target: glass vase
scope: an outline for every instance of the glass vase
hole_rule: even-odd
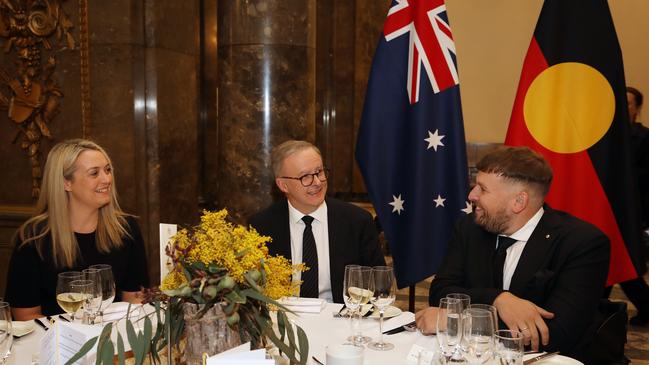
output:
[[[227,323],[227,318],[220,305],[218,304],[207,310],[203,316],[196,318],[197,314],[204,306],[190,303],[183,303],[183,311],[185,326],[186,341],[185,356],[187,365],[202,365],[203,353],[212,356],[241,344],[239,333],[231,329]]]

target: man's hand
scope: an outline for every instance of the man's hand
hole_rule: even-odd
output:
[[[549,331],[544,319],[550,319],[554,317],[553,313],[549,312],[529,301],[517,297],[509,292],[503,292],[494,300],[493,304],[497,309],[499,317],[507,326],[511,330],[518,330],[523,334],[526,345],[531,343],[532,351],[539,351],[539,336],[543,345],[549,344]]]
[[[430,307],[420,311],[415,314],[415,318],[417,327],[423,334],[427,335],[431,334],[435,334],[437,330],[437,319],[439,308],[437,307]]]

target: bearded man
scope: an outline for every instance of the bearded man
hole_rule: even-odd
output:
[[[593,323],[606,282],[610,256],[610,241],[598,228],[564,212],[556,211],[543,203],[553,177],[551,167],[541,155],[526,147],[504,147],[485,156],[477,165],[476,185],[468,195],[475,211],[458,222],[446,256],[430,287],[429,304],[434,306],[449,293],[464,293],[470,295],[472,303],[483,303],[495,306],[502,326],[522,333],[533,350],[556,351],[578,358],[582,340],[594,334]],[[430,307],[416,313],[417,325],[425,333],[435,333],[438,308]]]

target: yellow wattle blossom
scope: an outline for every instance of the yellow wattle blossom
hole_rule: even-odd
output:
[[[270,256],[265,262],[265,268],[267,277],[267,281],[264,290],[264,294],[272,299],[278,299],[284,296],[290,296],[297,295],[299,291],[300,282],[293,282],[292,276],[295,271],[304,271],[304,264],[292,265],[289,260],[282,256]]]
[[[160,290],[164,291],[167,290],[172,290],[178,288],[181,284],[187,283],[187,280],[183,273],[176,269],[168,273],[165,277],[160,285]]]
[[[227,209],[216,212],[203,211],[200,225],[191,230],[181,229],[172,239],[172,250],[171,255],[177,266],[184,262],[191,264],[200,262],[206,265],[213,264],[225,269],[232,278],[240,285],[248,286],[244,274],[251,270],[260,270],[261,262],[265,262],[264,268],[267,274],[267,281],[263,289],[267,296],[274,299],[297,292],[300,283],[292,283],[292,273],[296,270],[304,271],[304,265],[292,266],[289,260],[279,256],[270,257],[266,244],[271,241],[270,237],[260,235],[255,229],[233,224],[225,220],[228,214]],[[161,285],[161,290],[172,290],[187,282],[181,267],[175,267],[165,278]]]

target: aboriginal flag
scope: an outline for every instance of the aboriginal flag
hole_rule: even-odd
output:
[[[566,211],[595,225],[609,237],[611,242],[611,256],[608,285],[635,278],[646,270],[640,244],[641,235],[638,197],[630,147],[628,115],[622,57],[607,0],[545,0],[524,63],[505,143],[509,145],[526,145],[543,154],[554,170],[554,180],[546,201],[554,208]]]

